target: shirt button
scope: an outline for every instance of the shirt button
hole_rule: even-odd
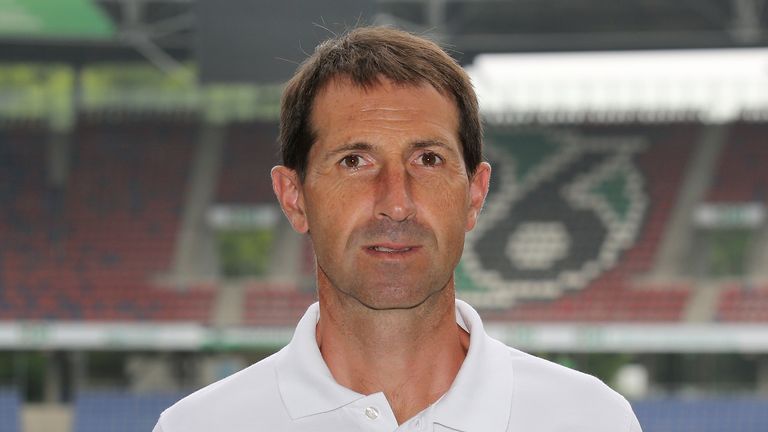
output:
[[[365,414],[369,419],[374,420],[378,418],[379,416],[379,412],[375,407],[371,406],[365,409]]]
[[[423,429],[422,428],[422,423],[421,418],[416,418],[413,424],[414,429],[419,430]]]

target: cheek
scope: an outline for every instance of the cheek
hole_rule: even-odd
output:
[[[469,198],[466,183],[448,180],[443,177],[420,182],[418,201],[422,204],[422,209],[430,219],[435,228],[441,230],[443,236],[464,236],[469,204]]]
[[[346,244],[350,233],[359,223],[366,206],[366,193],[363,188],[339,182],[336,183],[313,188],[307,198],[307,217],[311,236],[316,240],[314,244],[326,247],[335,247]]]

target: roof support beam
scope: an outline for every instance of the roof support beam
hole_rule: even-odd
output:
[[[734,41],[741,44],[752,44],[762,39],[763,31],[760,20],[764,6],[764,0],[732,0],[733,4],[734,16],[731,25],[730,32]]]

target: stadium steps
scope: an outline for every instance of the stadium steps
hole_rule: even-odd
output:
[[[651,276],[652,280],[665,280],[676,279],[686,274],[685,263],[689,255],[689,251],[694,231],[691,225],[692,215],[697,204],[705,198],[714,177],[719,156],[722,151],[727,134],[727,125],[712,125],[703,127],[689,165],[676,203],[664,233]]]
[[[221,283],[217,291],[217,295],[214,304],[212,315],[212,322],[215,327],[226,327],[237,326],[241,324],[243,319],[246,291],[243,284],[231,283]]]
[[[721,284],[714,282],[709,282],[701,281],[696,284],[696,289],[692,291],[691,298],[686,306],[683,316],[683,320],[687,322],[710,322],[716,316],[722,291]]]
[[[48,141],[48,180],[50,185],[54,187],[61,188],[65,187],[67,183],[71,166],[71,159],[70,155],[72,146],[71,139],[71,134],[58,132],[54,132],[50,134]]]
[[[224,135],[223,128],[205,123],[202,127],[188,181],[185,202],[174,257],[174,279],[181,281],[188,280],[199,280],[212,277],[216,274],[215,259],[211,256],[214,248],[208,246],[214,241],[212,232],[208,229],[205,221],[207,210],[214,201],[216,188],[222,161],[222,151]]]
[[[755,238],[755,242],[748,259],[747,270],[751,279],[757,281],[764,281],[768,280],[768,257],[768,223],[764,223],[762,227],[758,231]]]
[[[758,282],[768,280],[768,256],[768,223],[763,223],[761,227],[756,231],[753,244],[747,258],[747,265],[746,269],[749,279]]]
[[[275,240],[272,253],[270,259],[269,272],[268,276],[269,280],[278,283],[293,283],[298,285],[302,285],[302,275],[304,236],[297,234],[292,227],[286,218],[281,217],[276,228]]]

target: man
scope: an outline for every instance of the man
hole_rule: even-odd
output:
[[[481,156],[481,129],[476,98],[466,74],[446,53],[430,41],[399,31],[381,28],[361,28],[321,44],[289,82],[282,101],[280,138],[285,165],[272,169],[273,186],[284,213],[296,231],[310,235],[317,258],[318,304],[312,305],[301,320],[290,344],[278,353],[234,375],[189,396],[162,414],[155,432],[336,431],[359,430],[392,431],[444,431],[637,432],[641,429],[628,403],[599,380],[514,350],[487,336],[477,313],[468,305],[456,299],[453,273],[462,253],[465,233],[474,228],[488,189],[491,169]]]

